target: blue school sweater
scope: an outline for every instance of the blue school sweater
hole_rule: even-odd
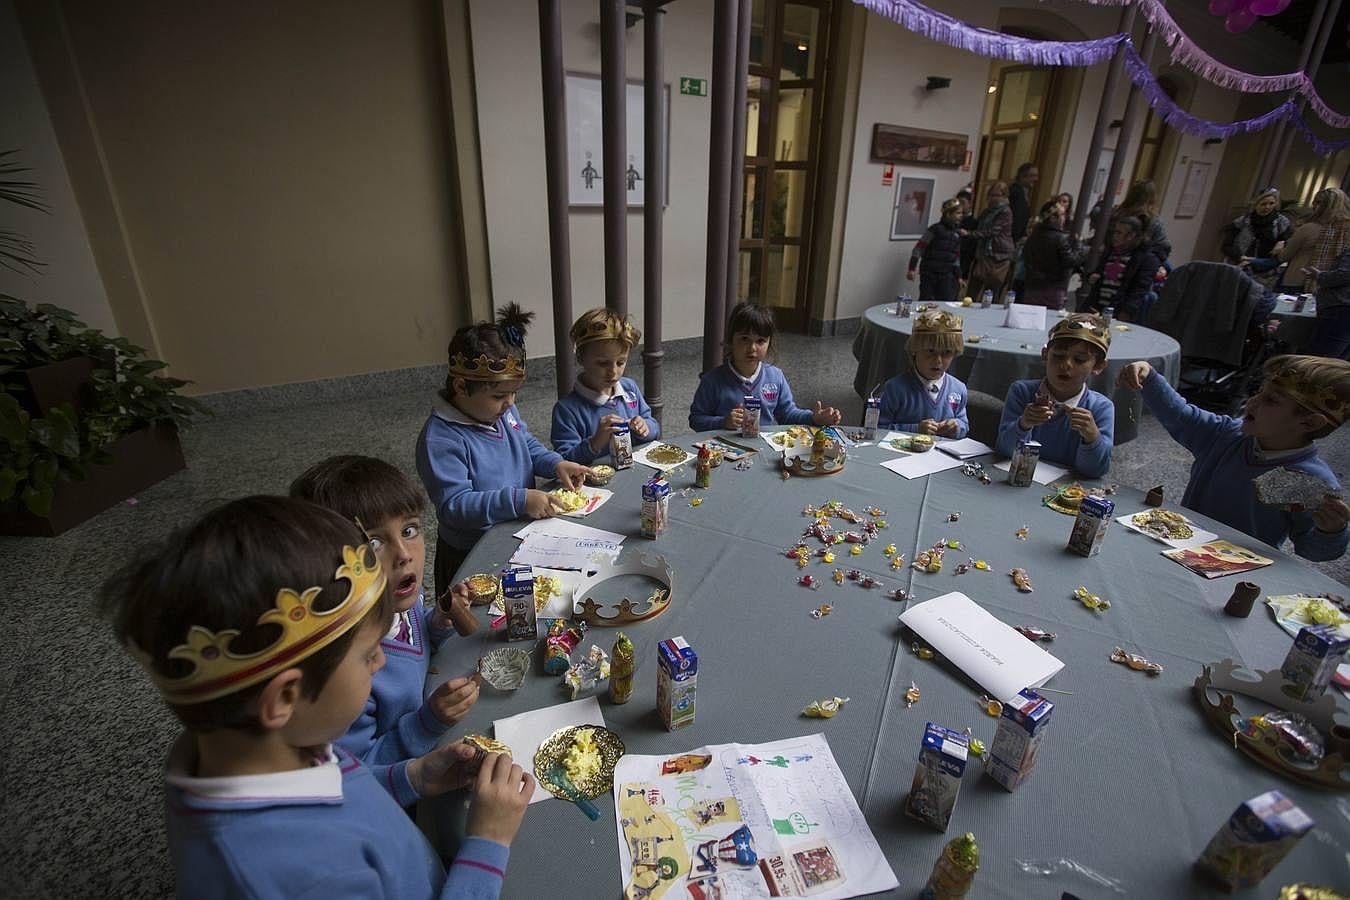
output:
[[[439,536],[455,549],[470,549],[492,525],[525,515],[526,491],[534,487],[534,477],[553,478],[562,456],[544,447],[528,430],[514,404],[491,426],[486,427],[454,420],[462,417],[454,407],[439,398],[418,439],[416,451],[418,472],[437,514]]]
[[[955,420],[960,424],[955,438],[964,438],[970,433],[967,412],[967,389],[964,383],[949,374],[943,374],[936,397],[929,392],[926,381],[913,372],[905,372],[890,379],[885,383],[881,399],[880,427],[917,433],[919,423],[926,418],[938,421]]]
[[[743,379],[733,368],[728,362],[703,374],[691,405],[689,420],[690,426],[695,432],[722,429],[725,418],[732,409],[743,404],[745,396],[754,396],[762,400],[761,426],[812,424],[813,411],[796,406],[784,373],[780,369],[767,363],[762,363],[754,379]]]
[[[306,769],[260,775],[223,778],[198,778],[188,775],[195,767],[195,745],[187,734],[172,749],[166,772],[167,835],[180,898],[278,898],[315,897],[464,898],[491,900],[499,896],[509,848],[485,838],[469,837],[461,845],[448,876],[436,853],[411,819],[376,783],[370,770],[340,748],[333,748],[326,762]]]
[[[387,637],[381,641],[386,663],[372,678],[371,694],[362,713],[336,744],[372,768],[377,778],[401,805],[409,806],[419,798],[406,778],[406,770],[389,772],[397,763],[410,760],[430,752],[449,728],[424,703],[424,693],[431,655],[451,633],[452,629],[433,629],[435,610],[420,597],[407,614],[410,627],[410,641],[406,643]]]
[[[1339,483],[1328,466],[1319,458],[1314,444],[1300,452],[1270,460],[1259,460],[1255,454],[1255,439],[1241,431],[1241,419],[1215,414],[1188,403],[1155,370],[1145,381],[1142,394],[1150,409],[1175,440],[1193,454],[1194,460],[1182,504],[1278,548],[1287,536],[1293,540],[1296,554],[1315,561],[1338,559],[1346,551],[1350,530],[1331,533],[1319,531],[1308,512],[1292,512],[1258,502],[1252,480],[1270,470],[1281,467],[1311,474],[1327,483],[1329,491],[1339,489]]]
[[[1080,435],[1070,429],[1068,414],[1061,414],[1029,431],[1021,430],[1019,423],[1023,410],[1033,401],[1042,382],[1038,379],[1016,381],[1011,385],[1006,398],[995,447],[1004,456],[1012,456],[1023,440],[1035,440],[1042,444],[1040,457],[1050,462],[1068,466],[1086,478],[1098,478],[1104,476],[1110,468],[1114,426],[1114,405],[1110,398],[1089,389],[1084,390],[1078,405],[1090,410],[1100,432],[1100,438],[1090,446],[1085,446]]]
[[[552,415],[551,442],[555,450],[568,460],[588,465],[600,458],[609,456],[608,444],[600,453],[593,452],[590,441],[602,416],[615,413],[627,421],[638,415],[646,421],[650,432],[646,439],[639,438],[635,433],[631,434],[633,446],[657,439],[660,434],[660,427],[636,383],[627,377],[619,380],[619,393],[605,402],[597,402],[583,393],[594,394],[579,383],[572,392],[555,403]]]

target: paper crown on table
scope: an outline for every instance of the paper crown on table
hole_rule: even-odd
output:
[[[511,356],[504,358],[493,359],[484,354],[479,354],[476,358],[470,359],[460,352],[450,356],[448,369],[451,377],[460,377],[474,381],[508,381],[526,378],[524,359]]]
[[[288,587],[277,591],[275,606],[258,617],[257,626],[279,626],[283,632],[274,643],[254,653],[244,654],[232,652],[231,643],[242,633],[237,629],[225,629],[215,633],[196,624],[189,629],[185,642],[168,651],[169,660],[180,660],[191,666],[191,672],[178,678],[163,675],[152,667],[147,653],[137,652],[167,702],[177,705],[190,705],[216,699],[260,683],[293,666],[334,642],[357,624],[382,597],[387,579],[370,544],[343,547],[343,562],[329,585],[313,586],[299,592]],[[345,598],[331,609],[315,610],[314,603],[343,580],[349,584]]]
[[[1105,353],[1109,351],[1111,340],[1110,329],[1106,320],[1094,314],[1082,313],[1075,313],[1056,323],[1049,331],[1049,343],[1061,339],[1081,340],[1096,346]]]
[[[1266,366],[1267,385],[1288,396],[1307,409],[1325,415],[1335,426],[1343,423],[1350,408],[1350,364],[1344,361],[1317,357],[1292,356],[1275,358]],[[1334,377],[1318,379],[1314,372]],[[1339,373],[1331,371],[1339,368]]]
[[[586,314],[571,329],[570,336],[576,349],[594,342],[611,340],[618,341],[631,347],[637,342],[638,332],[627,318],[607,309],[603,309]]]
[[[914,335],[925,334],[960,334],[963,329],[963,320],[961,316],[947,311],[927,311],[922,313],[915,319],[912,330]]]
[[[675,589],[673,568],[663,556],[658,555],[652,560],[640,554],[622,562],[605,560],[598,563],[594,572],[583,577],[574,591],[574,618],[593,626],[612,627],[633,624],[655,618],[668,609]],[[614,615],[605,615],[600,611],[606,607],[589,597],[579,600],[601,583],[623,575],[636,575],[645,577],[662,585],[642,602],[636,603],[626,597],[612,607],[617,611]]]

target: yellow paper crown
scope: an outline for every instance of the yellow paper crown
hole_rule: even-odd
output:
[[[452,377],[460,377],[474,381],[508,381],[526,378],[524,360],[513,356],[493,360],[484,353],[471,360],[461,353],[451,355],[449,362],[449,372]]]
[[[384,593],[386,577],[369,543],[356,548],[343,546],[344,563],[336,570],[334,581],[346,580],[350,585],[345,599],[331,610],[314,610],[313,605],[326,586],[313,586],[299,593],[288,587],[277,592],[275,606],[260,615],[256,624],[280,626],[283,634],[271,646],[250,655],[231,652],[230,644],[241,633],[237,628],[213,632],[195,624],[189,629],[186,641],[169,651],[168,658],[187,662],[193,668],[189,674],[176,678],[167,677],[150,668],[150,674],[168,703],[187,706],[216,699],[262,682],[291,667],[335,641],[357,624]]]
[[[961,316],[945,311],[929,311],[920,314],[915,320],[913,327],[913,334],[960,334],[963,330],[963,320]]]
[[[1267,382],[1270,387],[1286,395],[1305,408],[1324,415],[1337,426],[1343,422],[1350,407],[1350,375],[1346,372],[1350,365],[1340,360],[1294,356],[1274,359],[1267,369]],[[1317,379],[1309,369],[1318,367],[1327,375],[1333,367],[1341,370],[1337,379]]]
[[[1061,339],[1081,340],[1100,348],[1104,354],[1109,351],[1111,339],[1109,327],[1105,320],[1095,315],[1079,313],[1071,315],[1052,326],[1049,333],[1049,343]]]
[[[571,334],[575,347],[579,348],[587,344],[600,341],[613,340],[626,344],[630,342],[630,325],[625,319],[617,315],[607,315],[590,321],[584,328],[573,327]]]

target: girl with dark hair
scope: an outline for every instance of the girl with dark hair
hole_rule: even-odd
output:
[[[1137,322],[1142,318],[1145,296],[1150,291],[1159,262],[1152,249],[1144,240],[1144,226],[1136,217],[1127,216],[1113,219],[1109,246],[1096,271],[1089,277],[1090,291],[1087,303],[1087,310],[1098,312],[1114,306],[1116,317],[1123,321]]]
[[[689,420],[690,426],[695,432],[721,429],[738,430],[742,427],[745,399],[752,396],[761,402],[761,424],[767,426],[800,424],[837,425],[841,418],[839,410],[816,401],[814,410],[797,407],[783,371],[766,361],[776,330],[771,310],[763,306],[743,302],[733,307],[727,331],[730,336],[727,362],[703,374],[691,405]]]

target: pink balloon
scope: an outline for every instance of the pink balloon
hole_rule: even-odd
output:
[[[1287,7],[1289,0],[1252,0],[1247,9],[1259,16],[1272,16],[1277,14]]]
[[[1225,23],[1226,30],[1231,33],[1237,33],[1244,32],[1250,28],[1255,22],[1257,18],[1256,14],[1247,9],[1244,9],[1235,11],[1227,16]]]
[[[1210,13],[1216,16],[1226,16],[1232,12],[1238,5],[1238,0],[1210,0],[1208,7]]]

